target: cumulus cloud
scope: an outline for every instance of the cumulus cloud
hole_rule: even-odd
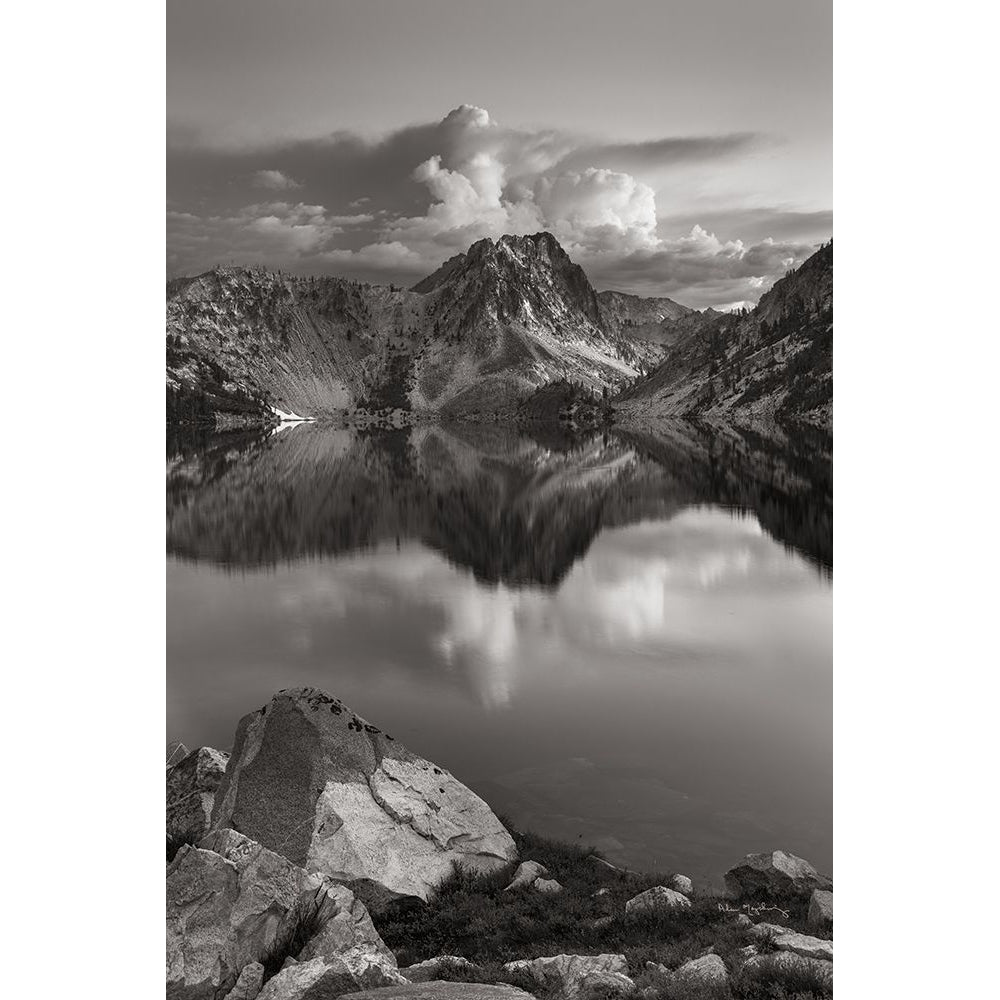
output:
[[[622,251],[655,245],[656,211],[654,192],[650,187],[628,174],[605,169],[589,168],[580,173],[572,171],[560,173],[553,178],[541,177],[536,188],[536,200],[544,219],[557,236],[572,247],[617,248]]]
[[[740,240],[723,240],[696,224],[690,232],[676,238],[658,238],[654,243],[625,254],[601,251],[587,255],[581,261],[593,281],[606,286],[626,286],[646,294],[663,294],[677,297],[689,305],[700,308],[710,305],[723,308],[756,302],[788,268],[799,266],[814,250],[813,245],[794,242],[779,242],[769,237],[749,246]]]
[[[290,190],[300,188],[301,184],[279,170],[272,169],[258,170],[253,176],[254,186],[273,190]]]
[[[233,177],[252,175],[254,185],[278,190],[301,186],[313,204],[235,205],[216,212],[176,213],[169,228],[168,260],[176,274],[223,260],[257,260],[301,270],[328,268],[370,280],[408,280],[429,271],[479,238],[550,230],[598,286],[673,296],[693,306],[753,301],[788,267],[800,263],[826,232],[809,241],[794,238],[790,212],[768,233],[763,215],[753,220],[754,239],[744,242],[739,231],[720,239],[694,216],[679,216],[669,227],[658,215],[656,189],[672,166],[737,156],[765,141],[756,135],[673,137],[637,143],[608,143],[554,129],[520,130],[502,126],[483,108],[462,104],[436,123],[407,127],[373,142],[348,132],[268,150],[224,151],[184,147],[171,152],[185,161],[180,175],[199,192],[216,185],[217,197],[233,199]],[[184,204],[183,192],[171,201]]]

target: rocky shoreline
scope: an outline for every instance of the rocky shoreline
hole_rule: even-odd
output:
[[[209,748],[171,747],[167,770],[167,1000],[327,1000],[334,997],[578,1000],[715,998],[719,1000],[805,1000],[832,995],[832,882],[802,859],[781,851],[749,855],[725,873],[725,898],[684,877],[623,872],[593,853],[507,829],[486,803],[443,768],[422,758],[322,690],[299,688],[278,692],[270,703],[240,720],[231,755]]]

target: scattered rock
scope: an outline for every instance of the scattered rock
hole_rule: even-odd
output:
[[[539,878],[547,878],[549,873],[546,867],[535,861],[525,861],[519,865],[510,884],[505,887],[504,891],[527,887],[531,885]]]
[[[187,747],[181,741],[172,741],[167,745],[166,752],[166,765],[168,768],[181,761],[188,755],[189,751]]]
[[[557,991],[562,1000],[577,1000],[584,979],[596,973],[616,973],[627,979],[628,967],[624,954],[601,954],[596,956],[563,954],[555,956],[509,962],[503,967],[505,972],[525,974],[538,985],[547,989]]]
[[[735,950],[732,954],[736,962],[741,965],[759,953],[757,947],[751,944]]]
[[[413,983],[363,991],[349,995],[351,1000],[533,1000],[531,995],[519,989],[501,984],[497,985],[438,981],[425,983]]]
[[[811,895],[807,919],[810,926],[820,928],[827,928],[833,925],[833,895],[832,891],[817,889]]]
[[[669,880],[669,887],[685,895],[690,896],[693,891],[693,884],[691,879],[687,876],[680,874],[674,874]]]
[[[625,907],[625,913],[634,915],[660,909],[670,909],[690,906],[690,900],[682,893],[664,886],[655,886],[627,901]]]
[[[471,972],[475,967],[474,963],[463,957],[457,956],[438,956],[399,970],[405,979],[414,983],[421,983],[436,980],[443,969],[459,969]]]
[[[201,838],[209,827],[216,792],[226,770],[228,755],[208,747],[202,747],[184,756],[166,770],[166,832],[168,837],[187,835],[196,840]]]
[[[739,913],[736,917],[734,922],[737,926],[749,928],[753,926],[753,921],[746,913]]]
[[[701,957],[691,960],[681,965],[673,974],[672,983],[684,987],[689,988],[708,986],[722,986],[728,983],[728,973],[722,958],[716,954],[707,954]]]
[[[833,886],[829,879],[818,874],[816,870],[808,861],[782,851],[747,855],[742,862],[726,872],[724,877],[726,886],[731,895],[736,898],[791,894],[808,895],[816,888],[829,889]]]
[[[752,928],[751,935],[758,940],[769,940],[776,950],[798,954],[804,957],[833,961],[833,941],[802,934],[776,924],[762,923]]]
[[[794,933],[790,928],[766,922],[762,922],[753,926],[750,931],[751,936],[758,940],[772,939],[784,934]]]
[[[212,828],[232,827],[310,871],[326,873],[341,881],[367,880],[394,896],[417,896],[425,901],[455,866],[481,871],[492,871],[516,858],[515,843],[485,802],[446,771],[417,756],[337,700],[316,688],[299,688],[278,692],[267,706],[244,717],[238,727],[232,758],[215,797]]]
[[[789,932],[776,936],[773,940],[773,945],[780,951],[794,953],[806,958],[833,961],[833,944],[832,940],[826,940],[794,932]]]
[[[611,915],[607,915],[594,919],[591,925],[594,929],[603,929],[614,923],[615,917]]]
[[[556,894],[563,891],[563,887],[558,881],[551,879],[537,878],[533,884],[533,888],[540,892],[548,894]]]
[[[644,972],[646,976],[652,979],[658,991],[665,989],[670,985],[674,973],[665,965],[647,960],[644,967]],[[657,995],[659,998],[659,991]]]
[[[592,898],[598,898],[610,895],[611,891],[608,887],[602,887],[592,894]]]
[[[263,987],[264,966],[258,962],[253,962],[243,967],[232,990],[226,996],[225,1000],[255,1000]]]

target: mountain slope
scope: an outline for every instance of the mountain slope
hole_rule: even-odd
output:
[[[263,394],[278,408],[305,416],[345,408],[361,400],[382,381],[398,344],[407,342],[407,331],[419,326],[423,304],[418,296],[391,288],[365,285],[337,278],[302,278],[261,269],[220,268],[167,288],[167,386],[203,387],[199,365],[210,361],[229,374],[232,381],[255,394]]]
[[[676,341],[676,322],[690,316],[698,317],[700,313],[665,297],[644,297],[612,290],[598,293],[599,308],[605,327],[631,339],[662,345],[668,345]]]
[[[773,286],[750,313],[716,316],[684,333],[670,349],[662,364],[615,399],[615,407],[626,418],[641,419],[653,416],[732,416],[795,419],[828,426],[832,421],[832,293],[833,249],[832,240]]]
[[[377,411],[395,409],[451,413],[508,412],[539,386],[563,377],[597,391],[618,389],[659,358],[658,348],[630,340],[605,324],[596,294],[582,269],[573,263],[551,233],[531,236],[481,240],[410,290],[364,284],[337,278],[297,277],[260,269],[220,268],[194,278],[170,282],[167,296],[168,386],[194,392],[205,388],[206,363],[237,391],[304,416],[361,408]]]

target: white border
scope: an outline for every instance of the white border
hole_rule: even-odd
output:
[[[989,953],[996,831],[991,822],[995,798],[996,544],[993,522],[998,382],[996,304],[996,23],[991,5],[959,1],[948,4],[838,2],[835,9],[836,345],[836,869],[838,884],[838,988],[851,997],[981,996],[993,987]],[[164,254],[164,8],[122,0],[83,5],[63,1],[5,11],[6,208],[3,346],[7,424],[4,505],[8,544],[4,721],[6,902],[15,935],[3,976],[9,996],[59,995],[67,989],[113,998],[162,995],[162,750],[164,743],[163,391],[161,387]]]

